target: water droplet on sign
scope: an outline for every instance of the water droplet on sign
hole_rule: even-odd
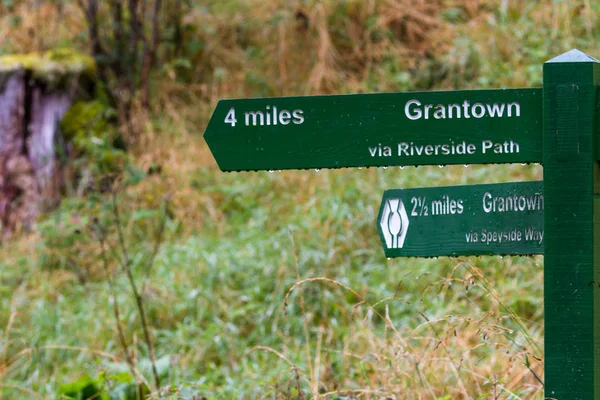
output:
[[[443,165],[438,165],[439,168],[443,168],[445,166]]]
[[[399,167],[401,170],[404,169],[404,166],[399,166]]]
[[[320,172],[321,169],[320,168],[316,168],[315,171],[316,172]]]

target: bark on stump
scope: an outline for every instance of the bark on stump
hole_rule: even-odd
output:
[[[68,52],[53,52],[55,53],[5,56],[0,57],[0,233],[4,236],[18,228],[30,229],[41,212],[56,204],[60,196],[61,180],[61,169],[57,155],[62,150],[56,147],[62,143],[59,124],[62,117],[74,101],[84,93],[89,92],[94,75],[94,65],[92,60],[87,57]]]

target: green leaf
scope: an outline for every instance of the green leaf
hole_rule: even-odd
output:
[[[102,391],[99,383],[97,380],[93,379],[87,375],[84,375],[76,381],[70,383],[62,384],[59,389],[59,394],[64,397],[76,400],[83,400],[91,398],[102,400],[108,399]]]

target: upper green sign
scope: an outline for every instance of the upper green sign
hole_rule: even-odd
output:
[[[377,222],[381,240],[387,257],[414,256],[430,257],[435,256],[480,255],[526,255],[543,253],[544,225],[544,198],[542,181],[475,185],[388,190],[384,193]]]
[[[204,136],[221,170],[226,171],[358,167],[375,166],[539,162],[542,158],[542,89],[499,89],[491,90],[419,92],[221,100],[210,121]]]

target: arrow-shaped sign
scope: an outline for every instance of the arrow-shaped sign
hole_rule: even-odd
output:
[[[204,136],[220,168],[224,171],[300,169],[384,166],[493,163],[517,163],[540,162],[542,157],[542,89],[488,90],[393,93],[221,100],[212,116]]]
[[[386,257],[415,256],[426,257],[468,255],[526,255],[543,253],[544,225],[544,198],[542,181],[458,186],[386,190],[383,196],[377,224]]]

